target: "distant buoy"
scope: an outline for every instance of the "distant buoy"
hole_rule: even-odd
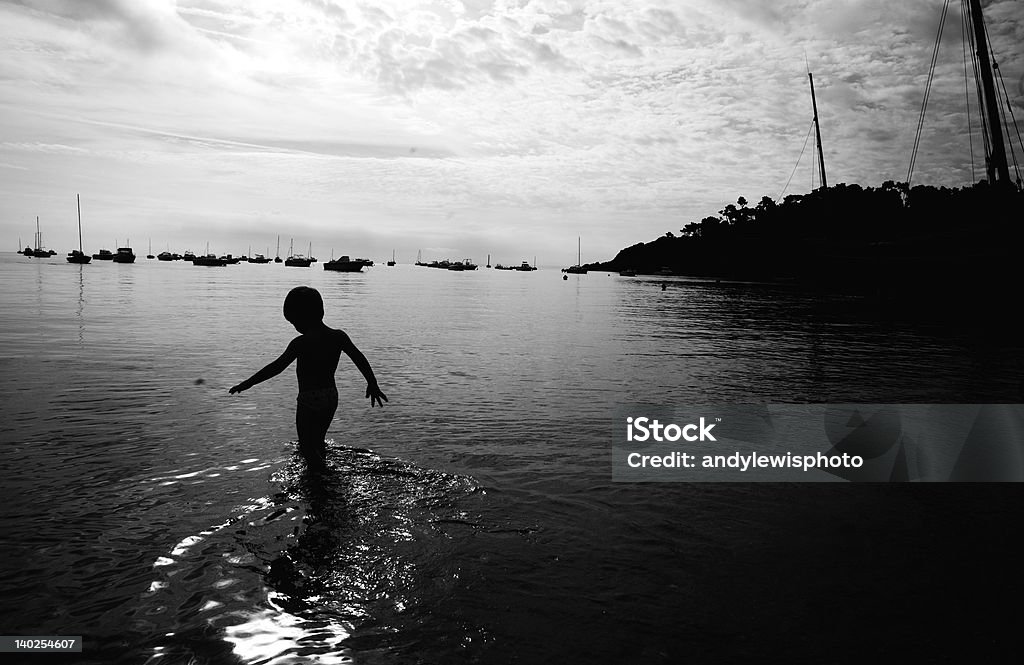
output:
[[[667,289],[667,284],[663,282],[661,285],[661,288],[663,291]]]

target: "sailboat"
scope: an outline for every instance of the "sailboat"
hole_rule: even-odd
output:
[[[41,233],[39,229],[39,218],[37,215],[37,231],[35,235],[35,246],[31,252],[31,256],[38,258],[47,258],[56,253],[51,250],[47,250],[42,247]],[[26,251],[26,256],[30,255]]]
[[[151,238],[149,241],[149,248],[148,253],[146,257],[148,259],[152,259],[156,258],[152,253],[152,249]]]
[[[395,256],[395,251],[393,248],[393,255],[391,260],[387,262],[387,266],[391,267],[396,265]]]
[[[572,274],[587,274],[588,270],[581,265],[581,240],[578,236],[578,257],[577,264],[567,268],[563,268],[561,272]]]
[[[275,263],[281,263],[282,261],[281,257],[280,256],[280,237],[278,234],[277,241],[277,249],[276,254],[274,260]]]
[[[270,258],[263,254],[257,254],[254,256],[248,256],[247,261],[249,263],[263,264],[271,262]],[[269,254],[269,246],[267,249],[267,254]],[[250,255],[251,255],[251,246],[250,248]]]
[[[202,256],[196,256],[193,261],[193,265],[199,266],[218,267],[227,265],[227,259],[217,257],[216,255],[209,252],[209,243],[206,244],[206,253]]]
[[[118,247],[116,253],[112,256],[112,261],[118,263],[135,263],[136,256],[130,246],[126,246],[124,247]]]
[[[309,267],[311,263],[309,258],[294,254],[293,247],[293,239],[290,244],[289,252],[289,256],[285,261],[285,266],[296,267]]]
[[[67,255],[66,259],[69,263],[80,264],[86,264],[90,263],[92,257],[84,253],[82,249],[81,219],[80,200],[80,195],[76,195],[78,210],[79,250],[73,250]]]

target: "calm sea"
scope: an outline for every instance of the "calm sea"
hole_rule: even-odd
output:
[[[343,274],[271,264],[211,268],[141,259],[133,265],[30,259],[8,253],[0,257],[0,470],[3,506],[0,635],[84,635],[83,662],[104,663],[661,663],[788,659],[822,663],[883,654],[943,657],[953,645],[979,649],[1009,647],[1021,612],[1000,610],[1002,596],[1019,597],[1022,585],[1015,545],[1023,496],[1016,485],[612,484],[609,454],[612,409],[623,403],[666,404],[834,402],[1019,402],[1024,353],[1021,336],[1005,322],[947,311],[924,317],[855,296],[826,295],[785,287],[592,273],[563,280],[558,270],[453,272],[403,265]],[[371,362],[390,403],[370,409],[360,375],[344,358],[337,374],[343,402],[330,433],[330,475],[318,481],[307,476],[293,449],[295,382],[292,370],[239,396],[226,390],[276,357],[295,333],[280,314],[284,295],[299,283],[317,287],[325,297],[327,324],[345,329]]]

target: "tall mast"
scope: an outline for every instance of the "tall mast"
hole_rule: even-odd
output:
[[[995,89],[980,0],[970,0],[971,18],[975,34],[975,39],[984,96],[984,104],[987,115],[992,148],[991,158],[987,168],[989,181],[992,185],[996,182],[1011,183],[1010,179],[1002,133],[998,102]]]
[[[809,71],[808,74],[812,98],[813,116],[815,127],[820,175],[821,186],[827,188],[826,174],[824,164],[820,128],[813,83],[813,76]]]
[[[82,252],[83,242],[82,244],[81,223],[80,198],[80,194],[76,194],[77,203],[78,209],[78,219],[80,247],[80,252]]]
[[[581,239],[582,238],[578,237],[578,257],[577,266],[581,266]]]

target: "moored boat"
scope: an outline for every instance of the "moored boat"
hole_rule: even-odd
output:
[[[580,245],[580,238],[578,238],[578,255],[577,264],[563,269],[562,270],[563,273],[574,274],[587,274],[588,271],[587,268],[583,267],[581,262]]]
[[[309,267],[312,261],[308,258],[300,254],[298,255],[294,254],[293,247],[293,241],[291,241],[289,249],[289,257],[284,261],[285,266],[294,267]]]
[[[35,258],[48,258],[56,253],[55,251],[42,248],[42,236],[39,227],[39,218],[37,215],[37,231],[35,235],[35,247],[30,249],[31,248],[26,247],[24,254]]]
[[[451,262],[447,267],[448,270],[460,271],[475,270],[479,267],[473,263],[471,259],[465,259],[462,261]]]
[[[98,260],[112,260],[114,255],[110,250],[104,249],[100,249],[98,253],[92,255],[92,258]]]
[[[349,256],[343,255],[338,259],[329,261],[323,264],[325,270],[344,272],[361,272],[364,264],[361,260],[350,260]]]
[[[225,260],[216,256],[215,254],[207,254],[203,256],[197,256],[192,260],[193,265],[200,266],[211,266],[215,267],[228,265]]]
[[[73,250],[67,255],[66,259],[69,263],[80,264],[87,264],[91,262],[92,257],[86,254],[82,250],[81,219],[80,196],[77,197],[78,217],[78,225],[80,246],[78,250]]]
[[[134,263],[136,257],[131,247],[118,247],[116,253],[112,257],[112,262],[123,263]]]

